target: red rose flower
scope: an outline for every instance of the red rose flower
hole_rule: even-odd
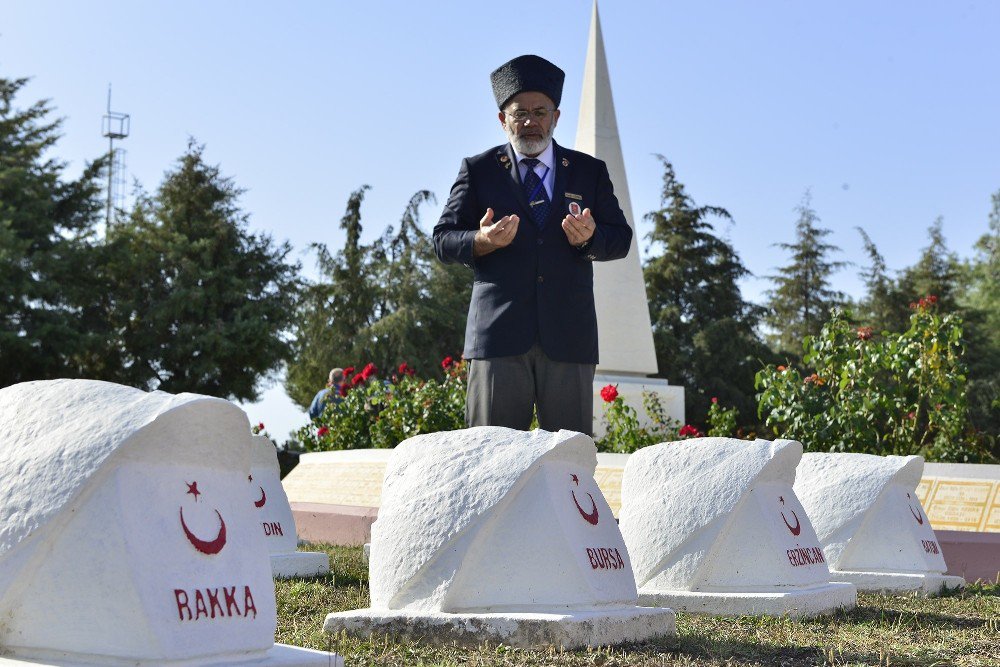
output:
[[[605,402],[610,403],[614,402],[618,396],[618,391],[616,385],[609,384],[602,388],[600,394],[602,398]]]
[[[352,386],[357,386],[365,382],[366,378],[364,377],[363,373],[358,373],[354,375],[351,381]]]
[[[377,370],[376,366],[372,363],[367,363],[361,372],[362,377],[367,380],[373,375],[377,374]]]
[[[261,421],[258,425],[258,429],[261,431],[265,430],[265,424],[262,422]]]
[[[411,376],[415,375],[415,370],[409,367],[407,363],[404,362],[398,366],[397,373],[401,376]]]
[[[697,437],[701,436],[701,432],[694,426],[689,424],[687,424],[678,431],[679,435],[683,437]]]
[[[339,393],[341,397],[346,397],[350,388],[350,386],[346,383],[344,383],[340,385]]]
[[[712,404],[717,404],[718,402],[718,398],[713,396],[711,400]]]
[[[441,362],[441,366],[444,370],[448,368],[454,364],[454,359],[449,355],[444,358]]]
[[[329,433],[329,428],[325,426],[321,426],[317,431],[317,437],[321,438],[325,436]]]
[[[350,366],[343,369],[343,373],[345,378],[350,377],[354,372],[356,367]]]

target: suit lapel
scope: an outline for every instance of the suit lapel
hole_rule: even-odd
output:
[[[553,140],[554,150],[554,161],[555,177],[554,181],[549,214],[549,222],[554,217],[561,221],[566,213],[564,201],[569,170],[573,164],[568,158],[565,150]]]
[[[507,172],[505,180],[512,189],[515,196],[523,209],[522,213],[527,213],[530,219],[530,209],[520,176],[520,171],[516,161],[516,157],[510,142],[504,146],[499,147],[496,153],[498,165]]]

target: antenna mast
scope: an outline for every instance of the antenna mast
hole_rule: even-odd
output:
[[[114,144],[115,139],[124,139],[129,135],[130,127],[130,115],[111,111],[111,87],[109,83],[107,107],[107,112],[102,119],[102,136],[109,138],[106,228],[110,228],[112,221],[112,212],[115,207],[120,207],[124,205],[125,173],[125,150],[120,148],[116,150]]]

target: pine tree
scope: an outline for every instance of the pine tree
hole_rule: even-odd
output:
[[[25,109],[15,107],[15,98],[28,80],[0,78],[0,386],[31,380],[80,376],[79,362],[89,356],[88,347],[93,344],[93,331],[84,326],[83,310],[88,304],[87,285],[95,251],[94,234],[101,212],[98,178],[104,165],[100,160],[87,164],[79,179],[70,181],[64,178],[65,164],[47,156],[59,138],[60,121],[51,119],[52,110],[47,101],[40,101]]]
[[[716,206],[697,206],[677,179],[671,162],[658,155],[664,167],[663,185],[661,193],[662,208],[644,217],[654,225],[648,237],[654,250],[661,251],[645,262],[644,273],[660,374],[686,387],[686,412],[693,423],[700,423],[714,397],[724,404],[737,407],[746,423],[755,417],[754,373],[771,356],[754,331],[762,313],[760,308],[743,300],[737,281],[749,273],[730,244],[716,236],[709,218],[732,220],[727,210]]]
[[[365,352],[356,349],[358,332],[366,329],[370,325],[377,297],[375,280],[369,271],[365,248],[359,243],[363,229],[360,209],[370,185],[363,185],[350,195],[340,226],[345,232],[345,247],[334,256],[322,242],[311,245],[316,254],[321,280],[305,285],[293,328],[292,354],[288,364],[285,382],[286,393],[302,407],[308,406],[313,396],[323,385],[331,368],[348,366],[351,360]]]
[[[769,337],[772,348],[778,353],[794,357],[800,352],[805,337],[819,334],[833,307],[844,301],[844,294],[830,288],[830,276],[847,263],[828,260],[830,252],[840,252],[839,248],[823,241],[832,231],[818,226],[819,218],[811,206],[811,196],[808,190],[798,208],[799,218],[796,224],[796,239],[794,243],[779,243],[774,245],[791,253],[791,263],[779,269],[779,275],[769,277],[776,287],[769,294],[767,322],[774,333]]]
[[[350,196],[340,227],[346,232],[344,249],[333,255],[324,244],[314,244],[322,279],[307,286],[297,318],[293,359],[289,364],[285,388],[291,399],[305,407],[322,385],[331,368],[374,363],[387,378],[403,361],[425,376],[442,373],[438,363],[445,356],[461,350],[471,285],[463,266],[443,266],[434,259],[432,243],[420,225],[419,206],[434,199],[429,190],[415,193],[403,212],[398,231],[390,225],[373,244],[361,245],[361,205],[369,186],[362,186]]]
[[[296,303],[298,264],[288,263],[289,244],[275,245],[270,236],[248,232],[248,216],[237,203],[242,191],[215,166],[204,163],[203,148],[192,140],[172,171],[168,173],[154,196],[141,194],[128,219],[109,230],[106,271],[113,298],[108,307],[122,361],[115,371],[117,381],[146,389],[158,389],[174,393],[188,391],[241,400],[256,400],[267,376],[279,369],[289,351],[284,332],[290,327]]]
[[[992,195],[992,208],[988,220],[988,231],[976,242],[976,255],[961,267],[961,284],[958,299],[966,324],[967,353],[966,358],[969,368],[968,396],[970,408],[970,420],[975,428],[991,437],[995,455],[1000,456],[1000,369],[1000,190]]]
[[[901,294],[897,288],[896,282],[889,274],[883,257],[872,239],[862,228],[857,227],[857,231],[861,234],[870,265],[859,273],[866,287],[866,294],[858,303],[854,312],[861,321],[879,331],[902,331],[907,327],[910,312],[908,305],[913,299]]]
[[[467,268],[456,265],[444,265],[436,260],[431,239],[419,226],[419,205],[435,199],[430,191],[420,191],[412,197],[402,217],[398,233],[391,225],[373,247],[373,266],[377,274],[382,296],[377,313],[369,332],[375,348],[371,358],[388,369],[404,362],[424,375],[441,374],[439,363],[443,357],[458,354],[462,347],[465,322],[471,290]],[[448,284],[450,291],[439,289]]]

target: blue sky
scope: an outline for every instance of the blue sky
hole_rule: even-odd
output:
[[[109,82],[114,86],[113,108],[132,115],[132,134],[125,142],[129,175],[152,191],[192,136],[206,145],[205,155],[246,190],[241,202],[253,228],[291,242],[307,270],[311,270],[310,242],[343,243],[337,224],[350,192],[365,182],[373,186],[362,211],[368,237],[397,222],[412,193],[425,187],[438,195],[438,204],[422,210],[425,229],[433,226],[462,158],[503,142],[488,81],[489,71],[516,54],[537,53],[560,65],[567,74],[557,141],[573,144],[590,14],[591,0],[550,0],[544,3],[428,2],[69,2],[0,0],[0,76],[33,78],[19,102],[49,98],[65,121],[56,153],[75,172],[107,148],[100,131]],[[640,216],[658,206],[662,172],[652,153],[665,154],[696,203],[727,207],[735,222],[721,228],[755,276],[744,283],[746,296],[759,301],[769,285],[764,278],[787,260],[772,243],[792,240],[798,202],[810,188],[813,206],[846,260],[864,263],[858,225],[871,235],[893,270],[911,265],[927,243],[926,228],[940,215],[950,247],[965,257],[986,229],[991,194],[1000,188],[999,2],[656,2],[603,0],[600,11],[631,196],[640,236],[650,229]],[[276,388],[247,412],[279,438],[305,419]],[[835,276],[835,287],[860,295],[856,266]]]

